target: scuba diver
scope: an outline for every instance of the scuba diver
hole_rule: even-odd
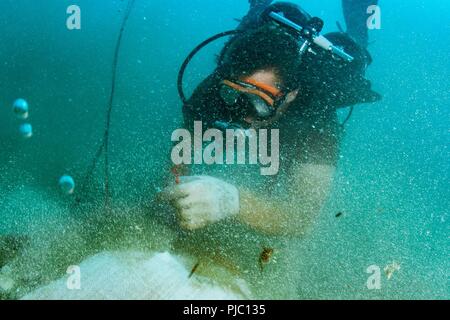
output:
[[[232,183],[203,173],[189,177],[182,177],[179,183],[168,188],[164,192],[177,211],[181,226],[188,230],[196,230],[231,217],[263,234],[298,237],[304,235],[319,212],[328,196],[339,156],[339,146],[344,127],[338,122],[337,109],[364,103],[372,103],[381,99],[380,95],[372,90],[370,81],[365,78],[365,71],[372,61],[363,41],[359,44],[348,34],[341,32],[330,33],[317,42],[318,37],[307,38],[321,30],[324,24],[320,19],[312,17],[297,5],[285,1],[269,5],[273,1],[250,1],[251,9],[238,28],[241,32],[231,38],[219,56],[217,69],[197,87],[190,99],[185,100],[183,105],[184,127],[192,132],[194,121],[201,121],[206,128],[228,129],[239,128],[246,130],[253,128],[279,129],[281,170],[276,176],[267,178],[262,189],[236,182]],[[354,27],[363,20],[353,21],[348,14],[352,32],[359,29]],[[352,1],[344,1],[344,8],[350,10]],[[321,50],[323,42],[327,43],[326,50]],[[363,34],[359,39],[366,39]]]
[[[195,135],[195,121],[201,121],[203,133],[208,129],[217,129],[228,133],[228,129],[241,130],[247,138],[253,129],[279,129],[280,171],[274,176],[260,176],[259,171],[238,165],[192,165],[182,168],[175,166],[172,171],[176,176],[175,182],[162,191],[160,199],[171,205],[176,214],[179,239],[172,244],[173,253],[190,256],[194,261],[191,275],[196,272],[231,286],[240,279],[245,280],[245,297],[290,298],[298,295],[298,280],[294,274],[298,258],[292,250],[316,221],[329,195],[339,158],[339,150],[345,123],[339,122],[338,109],[350,107],[349,117],[355,105],[380,101],[381,95],[372,90],[371,82],[365,76],[366,70],[372,61],[367,45],[366,11],[361,10],[361,2],[370,5],[367,0],[343,2],[349,33],[335,32],[320,36],[323,20],[311,16],[299,6],[291,3],[253,0],[248,14],[242,20],[236,32],[225,32],[202,42],[187,58],[180,71],[178,86],[183,103],[183,127]],[[223,35],[232,36],[218,56],[216,69],[198,85],[189,99],[184,96],[182,86],[183,73],[188,62],[203,45]]]

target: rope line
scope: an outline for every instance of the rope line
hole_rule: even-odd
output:
[[[119,55],[123,36],[126,26],[128,20],[135,3],[135,0],[130,0],[128,3],[121,26],[115,48],[112,66],[112,74],[111,89],[107,107],[104,133],[101,144],[94,157],[92,163],[88,169],[83,181],[80,194],[83,195],[93,175],[99,161],[103,154],[104,157],[104,208],[106,212],[110,212],[110,204],[111,200],[110,189],[110,165],[109,167],[110,160],[109,156],[110,144],[110,135],[111,117],[113,109],[116,88],[117,72],[117,68],[119,60]],[[76,204],[80,204],[81,200],[78,196],[76,200]]]

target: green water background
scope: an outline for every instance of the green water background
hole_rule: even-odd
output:
[[[291,270],[298,281],[298,298],[449,298],[449,150],[450,40],[450,5],[442,1],[381,1],[382,30],[371,31],[371,50],[374,60],[369,72],[375,88],[384,95],[383,101],[374,105],[358,107],[348,125],[334,190],[312,234],[294,246],[296,260]],[[126,3],[122,1],[2,0],[0,4],[0,171],[0,234],[27,234],[43,240],[34,246],[41,253],[64,233],[72,234],[71,241],[59,244],[65,257],[55,270],[61,273],[65,260],[78,259],[94,250],[94,244],[81,241],[85,226],[68,213],[67,207],[71,200],[58,192],[57,181],[62,174],[71,174],[77,183],[81,180],[101,140],[110,87],[113,50]],[[179,126],[181,115],[175,80],[180,64],[191,49],[208,36],[237,26],[233,19],[245,15],[247,1],[137,1],[123,39],[111,133],[111,181],[115,207],[138,208],[162,183],[171,131]],[[335,30],[335,20],[343,21],[339,1],[301,1],[307,10],[324,18],[327,32]],[[202,52],[188,71],[187,82],[189,91],[214,67],[214,54],[221,48],[219,43]],[[27,99],[30,105],[30,121],[34,127],[34,137],[24,141],[18,134],[19,120],[14,117],[10,106],[18,96]],[[367,290],[367,266],[378,265],[382,269],[395,260],[402,268],[389,280],[383,275],[381,290]],[[69,31],[66,27],[66,8],[72,4],[80,5],[82,12],[82,31]],[[150,227],[153,233],[141,237],[148,247],[153,235],[164,243],[164,234]],[[95,178],[99,188],[92,193],[101,201],[102,171],[97,171]],[[107,238],[117,241],[112,227]],[[344,214],[339,218],[334,217],[338,211]]]

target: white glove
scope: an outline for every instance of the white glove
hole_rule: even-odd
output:
[[[180,177],[180,184],[172,186],[164,190],[161,195],[163,199],[172,201],[174,206],[178,209],[178,214],[181,227],[188,230],[195,230],[229,217],[239,214],[239,191],[235,186],[216,178],[208,176],[191,176],[189,177]]]

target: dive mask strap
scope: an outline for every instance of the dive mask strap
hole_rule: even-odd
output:
[[[276,103],[279,99],[283,97],[283,93],[279,89],[252,79],[247,78],[242,81],[237,81],[223,80],[222,84],[240,93],[251,94],[257,96],[266,102],[266,104],[274,108]]]

